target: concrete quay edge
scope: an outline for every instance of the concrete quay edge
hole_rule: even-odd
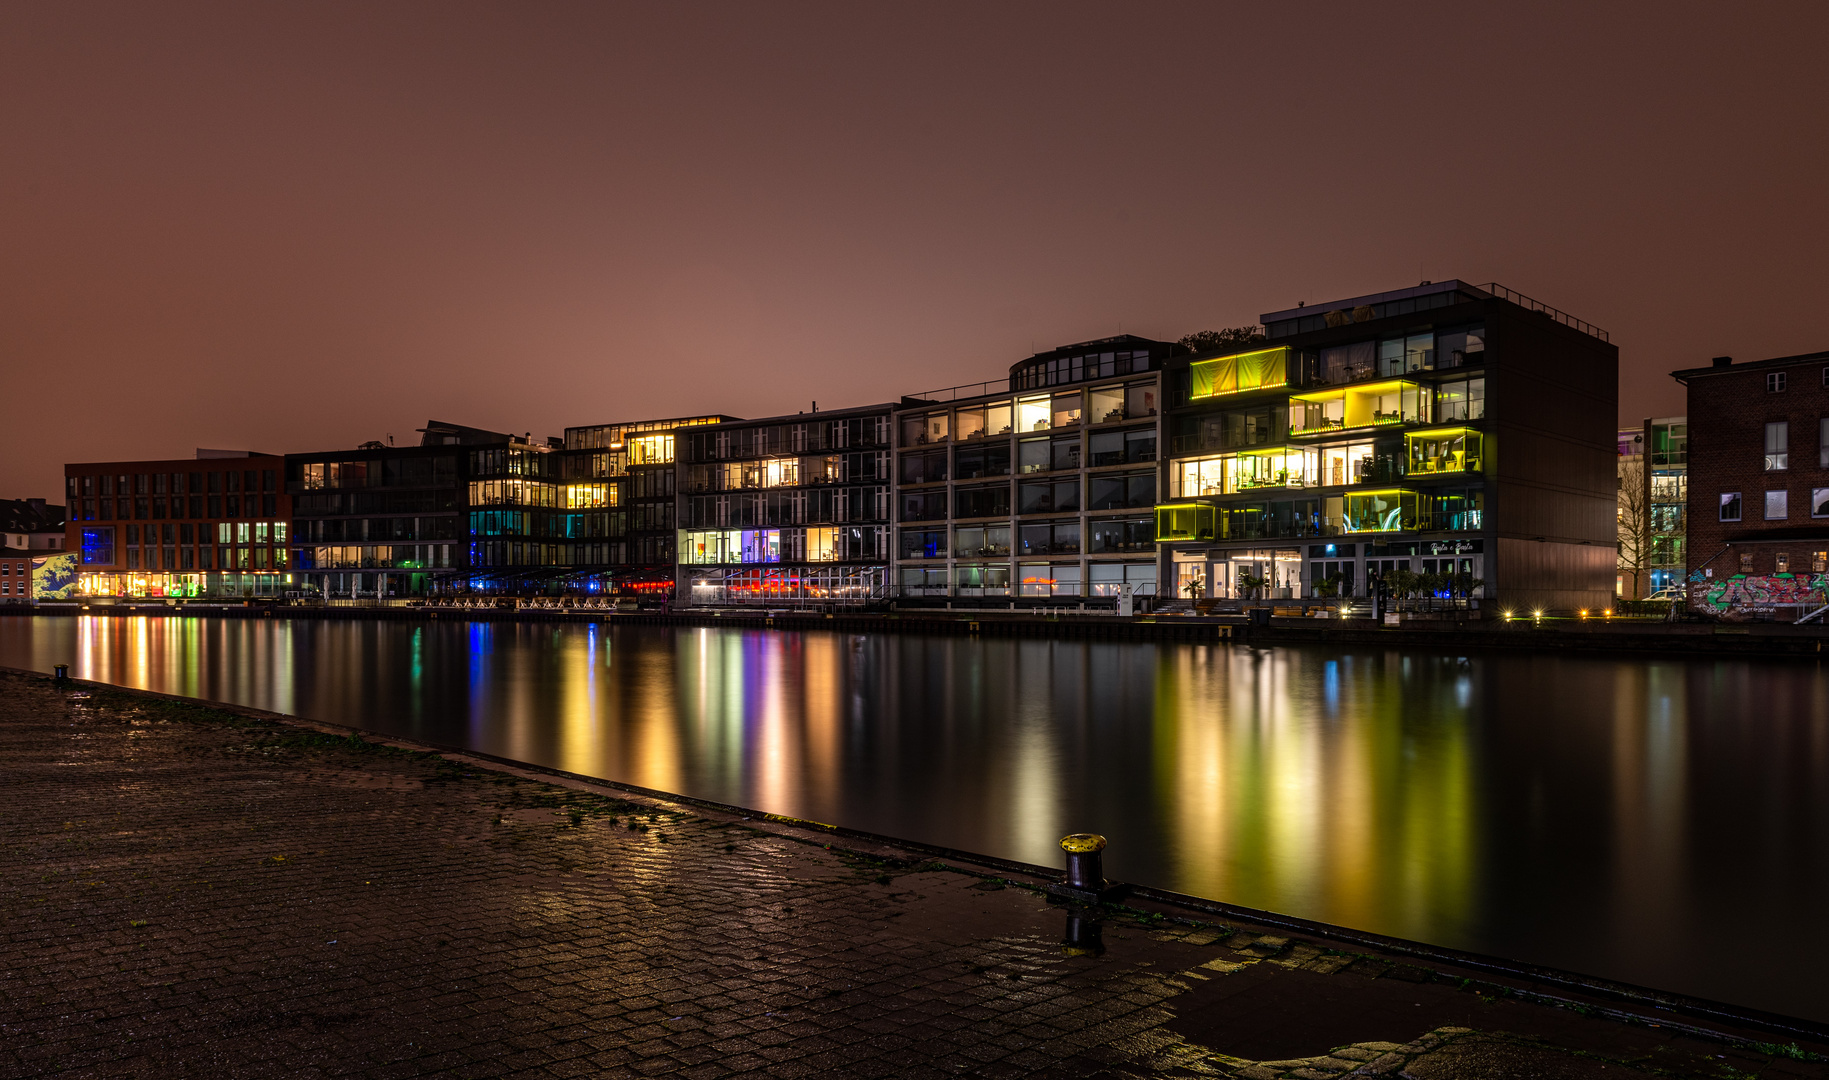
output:
[[[1148,643],[1237,644],[1266,648],[1281,645],[1368,645],[1423,648],[1461,653],[1495,651],[1643,656],[1732,656],[1770,660],[1822,660],[1829,627],[1764,624],[1623,622],[1596,618],[1541,627],[1528,620],[1470,620],[1426,629],[1424,625],[1380,626],[1368,620],[1328,620],[1282,617],[1254,627],[1242,616],[1144,616],[1127,619],[1093,614],[1036,615],[996,611],[918,610],[885,613],[711,612],[686,611],[625,613],[537,609],[333,608],[186,604],[104,604],[81,610],[71,605],[0,607],[0,614],[73,617],[86,612],[93,616],[268,618],[434,622],[554,622],[873,633],[905,633],[947,636],[1018,637]]]
[[[1361,930],[1134,883],[1108,882],[1106,906],[1194,924],[1205,916],[1300,934],[1317,940],[1374,950],[1471,973],[1467,979],[1540,1004],[1589,1011],[1620,1022],[1664,1027],[1700,1037],[1747,1045],[1770,1045],[1758,1034],[1829,1044],[1829,1024]],[[328,734],[351,737],[409,751],[437,754],[455,762],[578,790],[606,791],[659,805],[691,808],[700,815],[815,845],[830,837],[849,841],[842,850],[906,867],[939,861],[966,864],[949,869],[1049,894],[1064,880],[1064,873],[1053,868],[764,811],[577,773],[473,750],[235,704],[90,680],[65,679],[66,685],[203,707],[243,717]],[[0,666],[0,673],[55,682],[45,672]],[[1078,905],[1057,895],[1053,902]]]

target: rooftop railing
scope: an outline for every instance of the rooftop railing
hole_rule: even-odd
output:
[[[1558,322],[1601,340],[1610,342],[1610,335],[1603,329],[1560,310],[1517,292],[1497,283],[1488,283],[1479,287],[1499,298],[1533,311],[1544,314]]]

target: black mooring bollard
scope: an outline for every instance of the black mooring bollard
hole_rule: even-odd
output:
[[[1106,838],[1096,834],[1072,834],[1060,840],[1060,846],[1066,854],[1066,887],[1097,894],[1106,886],[1102,870],[1102,853],[1107,843]]]
[[[68,681],[68,665],[59,664],[54,666],[54,679],[57,681]]]

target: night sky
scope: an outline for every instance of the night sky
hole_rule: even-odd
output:
[[[17,3],[0,7],[0,368],[7,386],[0,497],[59,496],[61,462],[188,456],[196,446],[304,451],[414,434],[428,417],[545,436],[569,425],[714,411],[754,416],[855,404],[995,377],[1031,351],[1122,331],[1160,337],[1255,321],[1260,312],[1448,278],[1500,282],[1609,329],[1622,354],[1621,418],[1681,412],[1684,398],[1664,373],[1724,353],[1747,359],[1829,348],[1829,89],[1821,58],[1829,5],[1278,5],[598,4],[122,5]]]

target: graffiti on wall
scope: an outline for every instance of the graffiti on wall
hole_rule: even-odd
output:
[[[1806,574],[1745,575],[1691,582],[1689,586],[1689,606],[1692,611],[1706,611],[1718,614],[1792,606],[1817,607],[1827,602],[1824,598],[1829,586],[1829,574]]]

